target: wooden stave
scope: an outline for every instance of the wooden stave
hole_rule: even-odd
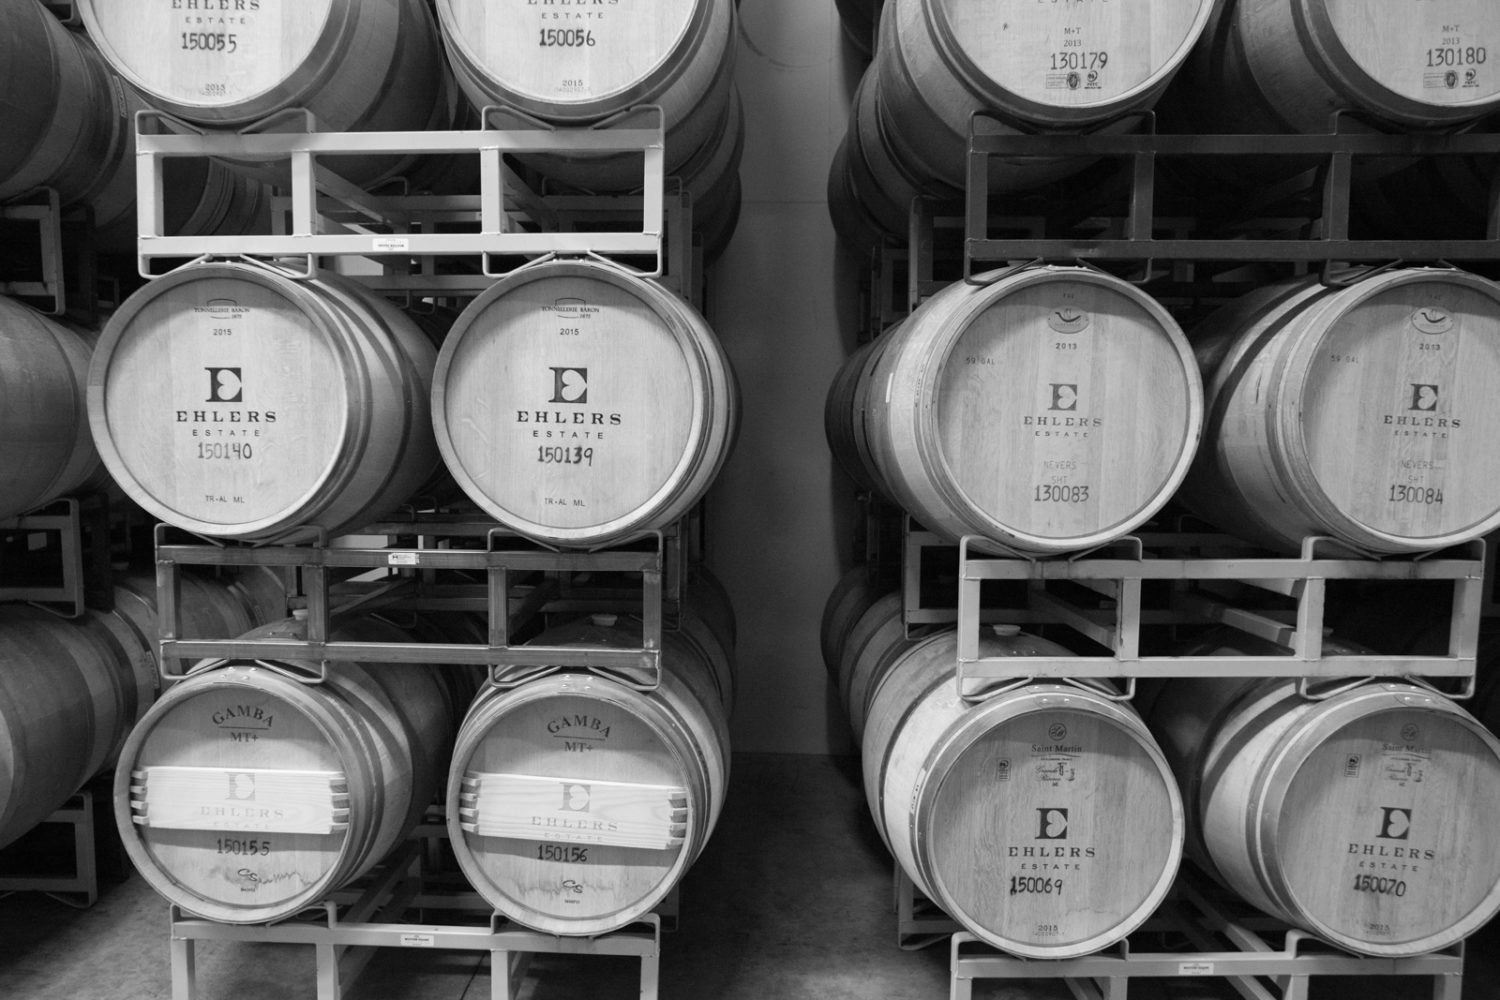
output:
[[[154,281],[126,301],[111,318],[95,352],[88,379],[90,424],[105,465],[130,497],[159,518],[200,534],[258,540],[282,539],[318,528],[332,534],[389,510],[410,498],[438,466],[436,448],[430,437],[428,394],[436,351],[419,330],[394,307],[343,278],[327,275],[308,281],[294,280],[261,268],[229,263],[188,266]],[[248,522],[221,524],[190,516],[157,499],[122,459],[108,409],[110,365],[139,313],[182,284],[225,279],[269,288],[295,308],[332,342],[351,390],[343,440],[316,484],[277,513]]]
[[[0,164],[0,202],[44,186],[56,189],[64,205],[90,200],[107,180],[105,165],[124,155],[130,142],[117,110],[120,100],[109,74],[90,39],[67,29],[36,0],[7,5],[0,36],[15,43],[8,51],[14,65],[21,65],[24,83],[15,91],[36,99],[0,107],[0,125],[16,130],[6,147],[18,153]],[[26,109],[36,109],[41,115],[41,127],[27,127]],[[27,72],[25,60],[41,56],[40,62]]]
[[[469,304],[451,329],[438,356],[432,383],[432,425],[443,461],[464,493],[489,515],[523,536],[561,547],[594,546],[620,542],[669,525],[687,513],[713,482],[731,449],[739,418],[738,387],[728,360],[711,329],[697,311],[655,283],[608,263],[570,261],[536,264],[498,281]],[[488,307],[534,281],[579,278],[621,288],[640,299],[682,348],[697,409],[693,433],[674,469],[636,508],[602,523],[570,528],[541,520],[533,513],[507,510],[485,492],[466,469],[449,424],[449,375],[459,367],[454,359],[468,331],[478,327]]]
[[[59,497],[95,489],[107,481],[89,429],[84,398],[84,386],[94,337],[49,319],[18,301],[0,296],[0,457],[7,474],[0,495],[0,520],[41,506]]]
[[[609,677],[566,668],[511,689],[488,687],[474,700],[456,738],[448,782],[447,811],[449,832],[456,859],[473,887],[496,909],[523,926],[562,936],[594,935],[621,928],[656,907],[699,856],[721,813],[729,766],[728,712],[718,699],[724,685],[718,674],[721,667],[702,658],[702,648],[675,632],[663,633],[661,684],[654,691],[642,692]],[[580,698],[626,713],[657,736],[689,793],[685,839],[652,887],[603,914],[568,918],[560,905],[549,910],[528,904],[496,881],[483,867],[481,855],[462,826],[460,794],[465,771],[489,733],[512,715],[529,710],[535,703]],[[639,645],[641,624],[607,615],[565,623],[535,638],[533,644],[604,648]]]
[[[830,678],[837,683],[839,661],[843,647],[856,623],[868,608],[880,596],[872,581],[870,569],[864,565],[859,565],[845,573],[829,593],[820,622],[820,651]]]
[[[128,737],[115,778],[115,817],[126,851],[144,879],[161,895],[191,913],[224,923],[258,923],[288,917],[371,869],[413,830],[436,792],[461,705],[455,705],[440,668],[415,664],[371,664],[346,662],[331,665],[325,682],[311,686],[292,674],[317,669],[313,664],[273,659],[274,670],[254,663],[230,662],[175,684]],[[155,727],[171,722],[173,711],[197,708],[200,700],[220,695],[273,696],[302,715],[340,764],[349,784],[349,826],[324,870],[291,896],[264,904],[237,904],[194,891],[178,881],[184,874],[162,864],[144,842],[131,807],[132,770],[139,766]],[[336,625],[332,639],[385,642],[411,641],[408,633],[370,617]],[[305,638],[306,621],[290,619],[247,632],[245,639]],[[231,885],[223,894],[237,900],[242,888]]]
[[[1089,954],[1125,937],[1149,917],[1169,891],[1182,855],[1183,809],[1167,763],[1137,714],[1122,705],[1108,685],[1026,684],[998,694],[976,707],[958,698],[954,674],[955,633],[947,629],[905,647],[878,682],[861,742],[866,797],[883,840],[913,883],[977,938],[1021,957],[1059,959]],[[1061,711],[1052,705],[1092,715],[1126,736],[1133,747],[1142,751],[1166,801],[1171,830],[1160,870],[1140,897],[1122,906],[1118,921],[1075,940],[1051,943],[1009,935],[958,906],[933,853],[944,832],[938,809],[942,783],[967,750],[988,732],[1041,711]],[[981,636],[981,655],[1068,655],[1064,648],[1009,626]],[[917,742],[917,752],[901,756],[908,742]],[[1090,898],[1090,910],[1098,907],[1098,898]]]
[[[878,78],[892,151],[915,175],[930,177],[960,192],[966,187],[968,138],[971,116],[977,111],[993,117],[998,132],[1075,129],[1103,124],[1106,132],[1129,132],[1136,126],[1132,121],[1111,122],[1127,113],[1152,107],[1204,31],[1215,2],[1201,1],[1184,41],[1133,88],[1106,100],[1074,105],[1035,100],[1013,91],[974,65],[934,0],[892,0],[882,12],[872,71]],[[1025,158],[1007,162],[1000,157],[989,157],[991,194],[1031,189],[1076,173],[1090,165],[1090,160]]]
[[[1470,525],[1427,536],[1402,535],[1365,524],[1328,495],[1313,469],[1300,419],[1308,365],[1322,340],[1348,312],[1387,290],[1430,281],[1472,289],[1500,303],[1500,287],[1482,278],[1452,269],[1411,268],[1382,273],[1347,289],[1324,288],[1314,279],[1296,279],[1261,288],[1211,315],[1193,331],[1193,342],[1203,369],[1208,417],[1204,440],[1179,497],[1200,516],[1272,548],[1296,552],[1307,535],[1332,535],[1358,548],[1387,553],[1432,551],[1482,536],[1500,524],[1500,495],[1491,512]],[[1223,431],[1226,426],[1243,432],[1233,439]],[[1255,401],[1264,392],[1264,404]]]
[[[912,316],[877,339],[879,358],[863,377],[857,396],[864,404],[863,419],[854,423],[857,440],[861,426],[872,475],[882,486],[882,491],[929,530],[953,540],[972,534],[981,548],[1051,554],[1097,546],[1117,538],[1148,520],[1172,495],[1185,478],[1200,439],[1204,409],[1200,375],[1185,336],[1170,315],[1157,302],[1117,279],[1090,269],[1050,266],[977,276],[975,283],[952,284],[923,304]],[[983,313],[1011,294],[1054,282],[1075,281],[1115,291],[1144,312],[1154,331],[1160,332],[1179,359],[1185,404],[1180,444],[1162,481],[1116,523],[1072,536],[1040,535],[1003,521],[966,497],[958,487],[935,426],[936,389],[942,369],[960,337]]]
[[[896,335],[892,333],[867,342],[846,358],[836,372],[825,399],[824,418],[825,436],[831,453],[840,469],[861,490],[884,494],[871,452],[865,426],[869,411],[868,397],[873,371],[881,359],[882,352]]]
[[[1483,903],[1461,918],[1413,939],[1386,944],[1330,924],[1319,912],[1327,892],[1302,890],[1291,880],[1276,849],[1283,808],[1297,770],[1321,744],[1345,727],[1386,711],[1420,711],[1428,721],[1444,719],[1479,735],[1484,727],[1443,695],[1403,682],[1362,682],[1317,702],[1299,697],[1295,679],[1192,678],[1169,681],[1151,712],[1150,723],[1180,781],[1187,806],[1189,853],[1200,867],[1252,905],[1354,952],[1386,958],[1406,957],[1449,947],[1486,922],[1500,907],[1500,876],[1493,878]],[[1500,762],[1500,742],[1488,735],[1482,742]],[[1219,649],[1232,653],[1245,644],[1237,638]],[[1332,830],[1338,817],[1330,817],[1323,827]]]

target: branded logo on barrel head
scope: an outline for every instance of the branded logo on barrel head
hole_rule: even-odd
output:
[[[1411,809],[1392,807],[1382,807],[1382,818],[1380,831],[1377,835],[1377,839],[1400,840],[1405,840],[1409,839],[1412,813]]]
[[[562,788],[562,811],[571,812],[588,812],[591,800],[591,786],[583,783],[563,783]]]
[[[1053,411],[1077,411],[1078,401],[1078,384],[1071,384],[1051,383],[1051,402],[1048,408]]]
[[[565,297],[554,300],[553,311],[562,318],[573,319],[580,318],[585,314],[586,300],[572,297]]]
[[[1012,767],[1010,760],[1006,759],[1002,759],[996,763],[996,780],[1001,781],[1009,781],[1011,777]]]
[[[1358,776],[1360,769],[1362,758],[1360,754],[1350,754],[1346,759],[1344,771],[1345,777],[1353,778]]]
[[[239,306],[236,300],[228,298],[209,299],[202,307],[195,307],[195,311],[207,314],[210,318],[221,321],[234,318],[239,314],[245,313],[250,310]]]
[[[1440,308],[1432,307],[1424,307],[1416,311],[1411,318],[1412,325],[1423,334],[1434,335],[1446,333],[1453,329],[1454,323],[1452,316],[1446,311]]]
[[[242,369],[238,367],[209,367],[204,370],[208,371],[210,384],[207,402],[243,402],[243,390]]]
[[[1091,322],[1089,314],[1081,310],[1066,307],[1053,310],[1048,316],[1048,325],[1054,331],[1063,334],[1076,334],[1087,328]]]
[[[1439,401],[1439,386],[1431,384],[1413,384],[1411,384],[1412,391],[1411,402],[1408,409],[1415,411],[1435,411]]]
[[[229,799],[244,801],[255,801],[255,782],[254,775],[246,773],[230,773],[229,778]]]
[[[587,403],[588,393],[587,388],[588,368],[551,367],[554,379],[554,393],[550,401],[554,403],[564,403],[582,405]]]
[[[1049,726],[1048,732],[1049,738],[1055,741],[1060,742],[1066,739],[1068,732],[1067,727],[1061,723],[1054,723]]]
[[[1039,808],[1039,831],[1036,839],[1043,840],[1059,840],[1068,838],[1068,827],[1069,811],[1065,808]]]
[[[1414,723],[1408,723],[1403,725],[1400,731],[1400,737],[1404,743],[1412,744],[1418,742],[1421,736],[1421,731],[1419,726]]]

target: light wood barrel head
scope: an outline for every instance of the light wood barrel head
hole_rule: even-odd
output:
[[[347,16],[347,0],[260,0],[219,4],[200,4],[196,10],[183,9],[188,5],[132,0],[88,0],[82,4],[90,32],[115,70],[146,94],[157,96],[185,111],[213,115],[217,110],[254,105],[258,99],[275,94],[328,44],[325,37]]]
[[[543,110],[555,116],[596,114],[599,105],[613,103],[621,110],[652,87],[651,80],[669,76],[713,0],[621,0],[606,7],[525,6],[478,0],[440,0],[438,10],[445,39],[458,64],[470,66],[484,81],[483,86],[526,110]]]
[[[1204,0],[1143,4],[1113,3],[1037,3],[1029,2],[975,3],[964,0],[910,0],[924,5],[930,27],[958,74],[968,78],[978,94],[1001,95],[1001,108],[1021,102],[1062,107],[1123,106],[1165,81],[1186,56],[1205,25],[1213,4]]]
[[[1500,520],[1500,455],[1494,445],[1500,417],[1500,289],[1469,275],[1414,272],[1406,280],[1372,281],[1369,291],[1334,315],[1325,314],[1307,322],[1329,324],[1319,335],[1315,330],[1287,370],[1304,373],[1275,416],[1290,447],[1304,448],[1320,506],[1332,508],[1368,531],[1392,538],[1407,548],[1444,544],[1485,533]]]
[[[328,329],[334,320],[309,298],[265,280],[208,273],[163,279],[112,319],[90,374],[90,419],[110,472],[136,502],[163,519],[193,530],[247,532],[281,521],[316,496],[335,473],[352,424],[350,360]]]
[[[1417,116],[1424,107],[1439,117],[1470,117],[1489,112],[1500,99],[1500,65],[1494,61],[1500,53],[1500,7],[1490,0],[1425,0],[1421,3],[1371,4],[1365,0],[1294,0],[1298,14],[1286,3],[1288,17],[1301,17],[1314,41],[1306,43],[1325,52],[1335,74],[1353,79],[1355,92],[1369,94],[1378,111],[1390,106]]]
[[[269,690],[255,688],[252,683],[213,684],[150,716],[131,740],[116,783],[116,810],[128,851],[145,877],[162,893],[188,910],[214,919],[249,922],[278,915],[292,901],[314,901],[319,890],[327,888],[351,849],[349,831],[342,828],[322,833],[286,832],[287,814],[306,803],[277,798],[274,786],[263,792],[255,779],[257,772],[303,774],[347,774],[352,762],[344,759],[327,733],[305,710]],[[225,778],[194,800],[198,829],[182,829],[181,804],[173,805],[174,825],[160,827],[136,820],[132,801],[147,797],[139,788],[153,769],[192,768]],[[230,672],[254,677],[255,669]],[[148,774],[141,784],[133,775]]]
[[[646,911],[667,892],[686,867],[701,818],[691,797],[675,796],[682,808],[675,837],[650,843],[641,830],[625,829],[610,814],[621,788],[652,788],[658,793],[636,795],[633,801],[658,805],[667,798],[666,789],[691,789],[696,783],[685,760],[667,738],[649,703],[610,682],[599,683],[581,675],[550,684],[547,692],[530,692],[508,704],[499,698],[474,710],[460,735],[449,779],[450,828],[465,873],[485,897],[519,923],[555,933],[589,933],[619,925]],[[536,808],[527,809],[531,836],[493,836],[459,826],[463,808],[479,821],[496,813],[493,803],[463,800],[464,778],[488,774],[495,795],[506,785],[524,780],[538,790]],[[653,812],[652,834],[660,834],[660,817]]]
[[[1164,762],[1142,730],[1133,733],[1103,715],[1046,705],[1049,696],[1037,696],[1033,710],[1006,720],[941,757],[923,799],[931,879],[943,905],[960,921],[1017,954],[1045,957],[1086,953],[1117,939],[1147,916],[1166,893],[1181,858],[1183,812]]]
[[[447,466],[468,495],[494,517],[517,531],[562,544],[605,541],[649,526],[709,471],[718,469],[726,443],[727,384],[709,369],[706,352],[718,350],[709,331],[661,301],[662,291],[603,269],[559,265],[553,273],[527,276],[480,297],[461,317],[443,346],[434,380],[434,428]]]
[[[1478,927],[1500,908],[1500,854],[1495,851],[1493,833],[1500,828],[1500,744],[1464,715],[1421,707],[1429,698],[1413,689],[1409,707],[1396,704],[1317,732],[1316,744],[1285,778],[1270,786],[1260,826],[1261,848],[1270,879],[1284,887],[1282,897],[1313,930],[1359,951],[1390,956],[1414,954],[1447,946]]]
[[[977,533],[1024,547],[1062,548],[1124,533],[1164,503],[1187,470],[1201,430],[1201,380],[1177,325],[1154,303],[1102,280],[1041,272],[1021,278],[1010,291],[974,296],[974,304],[941,319],[947,329],[936,343],[930,384],[917,398],[930,400],[932,450],[928,465]]]

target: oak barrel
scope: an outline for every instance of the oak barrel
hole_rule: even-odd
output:
[[[130,497],[161,520],[209,536],[270,540],[316,529],[334,533],[380,515],[410,499],[440,464],[430,427],[429,388],[436,352],[429,341],[401,311],[348,281],[331,276],[299,281],[266,267],[221,262],[183,268],[152,282],[128,299],[109,320],[88,374],[89,415],[96,443],[114,479]]]
[[[846,364],[863,366],[844,427],[829,432],[830,440],[856,442],[857,460],[868,464],[868,477],[926,528],[952,539],[973,534],[986,545],[1044,553],[1091,547],[1124,534],[1143,522],[1170,498],[1192,459],[1201,432],[1202,384],[1187,341],[1169,313],[1133,285],[1089,268],[1039,267],[985,275],[946,287],[876,341],[871,354],[856,354]]]
[[[1299,696],[1295,680],[1196,678],[1166,684],[1150,714],[1151,724],[1181,782],[1188,816],[1190,851],[1201,865],[1252,905],[1352,951],[1394,958],[1441,949],[1462,939],[1500,910],[1500,857],[1493,849],[1493,834],[1500,820],[1500,743],[1454,701],[1406,682],[1361,683],[1316,701]]]
[[[85,397],[86,379],[93,338],[52,320],[16,301],[0,296],[0,467],[5,470],[0,482],[0,521],[32,509],[59,497],[91,490],[103,480],[103,470],[89,428]]]
[[[1372,4],[1364,0],[1229,0],[1205,35],[1203,44],[1184,69],[1180,93],[1197,129],[1224,132],[1330,132],[1335,111],[1352,111],[1403,128],[1450,127],[1500,110],[1500,77],[1492,70],[1494,54],[1500,50],[1500,7],[1487,0],[1426,0],[1420,3]]]
[[[656,907],[699,855],[721,813],[729,763],[726,696],[732,689],[732,666],[678,632],[662,635],[661,684],[645,692],[613,678],[568,668],[513,688],[486,688],[471,706],[456,743],[448,785],[448,825],[455,856],[473,887],[500,912],[524,926],[559,935],[595,935],[622,927]],[[614,615],[600,615],[561,625],[537,637],[534,643],[588,649],[641,646],[640,624]]]
[[[1296,551],[1306,535],[1331,535],[1357,547],[1380,552],[1413,552],[1440,548],[1484,535],[1500,524],[1495,442],[1500,422],[1500,285],[1453,269],[1406,268],[1387,271],[1345,287],[1326,287],[1312,278],[1270,285],[1220,309],[1192,331],[1203,372],[1208,413],[1205,440],[1180,496],[1197,513],[1225,529],[1274,548]]]
[[[872,72],[876,75],[889,136],[899,157],[918,174],[932,177],[957,190],[964,189],[971,114],[984,110],[1016,132],[1094,127],[1125,113],[1151,107],[1204,30],[1214,0],[1178,0],[1172,3],[1133,4],[1000,2],[975,4],[966,0],[892,0],[886,4]],[[991,160],[991,183],[1007,187],[1028,186],[1071,166],[1033,161],[1002,165]]]
[[[862,564],[846,572],[831,591],[826,601],[820,621],[820,651],[830,678],[837,679],[839,659],[848,636],[866,610],[882,595],[875,586],[872,571]]]
[[[604,10],[577,6],[496,4],[482,0],[437,0],[438,17],[453,70],[462,89],[475,106],[504,105],[556,126],[591,126],[640,105],[659,105],[664,117],[667,174],[671,174],[710,138],[729,107],[733,71],[735,9],[731,0],[619,0]],[[603,190],[638,188],[641,176],[640,156],[579,153],[571,155],[525,157],[557,181]]]
[[[439,787],[461,705],[457,705],[440,669],[418,664],[330,663],[324,682],[306,683],[309,664],[269,660],[229,663],[177,682],[133,730],[122,751],[115,781],[115,818],[128,854],[147,882],[161,895],[191,913],[227,923],[256,923],[288,917],[367,871],[411,832]],[[410,642],[408,634],[376,619],[359,619],[333,628],[335,641]],[[290,620],[248,632],[246,639],[304,638],[305,621]]]
[[[728,361],[710,328],[695,310],[657,284],[605,263],[551,262],[516,271],[476,298],[455,323],[439,354],[433,389],[433,424],[444,461],[464,492],[487,513],[520,534],[554,545],[595,547],[670,525],[699,500],[725,460],[735,427],[737,396]]]
[[[62,805],[85,782],[113,763],[129,730],[155,699],[159,686],[156,652],[157,628],[155,580],[149,575],[130,575],[117,581],[111,611],[89,610],[73,621],[24,605],[0,605],[0,775],[0,848],[16,839]],[[183,574],[182,622],[195,638],[227,638],[251,626],[250,613],[226,586]]]
[[[232,128],[252,125],[288,108],[311,112],[320,131],[405,131],[447,127],[454,112],[436,25],[427,0],[258,0],[254,3],[200,5],[196,11],[148,0],[80,0],[79,6],[89,33],[112,68],[156,108],[210,127]],[[355,183],[371,183],[408,165],[409,157],[327,157],[321,162]]]
[[[972,706],[957,697],[955,632],[948,629],[907,648],[881,678],[864,720],[862,750],[865,789],[872,814],[888,846],[914,884],[975,936],[1014,955],[1063,959],[1094,952],[1124,937],[1147,918],[1167,893],[1181,859],[1183,806],[1167,763],[1136,713],[1102,682],[1022,684]],[[1066,649],[1008,626],[998,626],[981,642],[981,656],[1067,655]]]
[[[6,137],[0,148],[0,202],[45,185],[57,190],[64,204],[79,202],[98,190],[104,165],[125,147],[127,137],[116,114],[117,100],[108,71],[87,38],[69,31],[37,0],[16,0],[0,8],[0,133]]]

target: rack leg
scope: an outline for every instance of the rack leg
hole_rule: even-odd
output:
[[[657,1000],[659,983],[659,947],[653,949],[650,953],[642,956],[641,964],[640,1000]]]
[[[173,937],[170,942],[170,954],[173,1000],[196,1000],[195,959],[195,940]]]
[[[1433,1000],[1460,1000],[1461,996],[1463,979],[1461,974],[1446,974],[1433,976]]]
[[[330,944],[315,944],[317,987],[317,1000],[342,1000],[342,993],[339,972],[338,956],[336,948]]]
[[[972,1000],[972,990],[973,984],[972,979],[962,975],[956,969],[950,973],[950,1000]]]

